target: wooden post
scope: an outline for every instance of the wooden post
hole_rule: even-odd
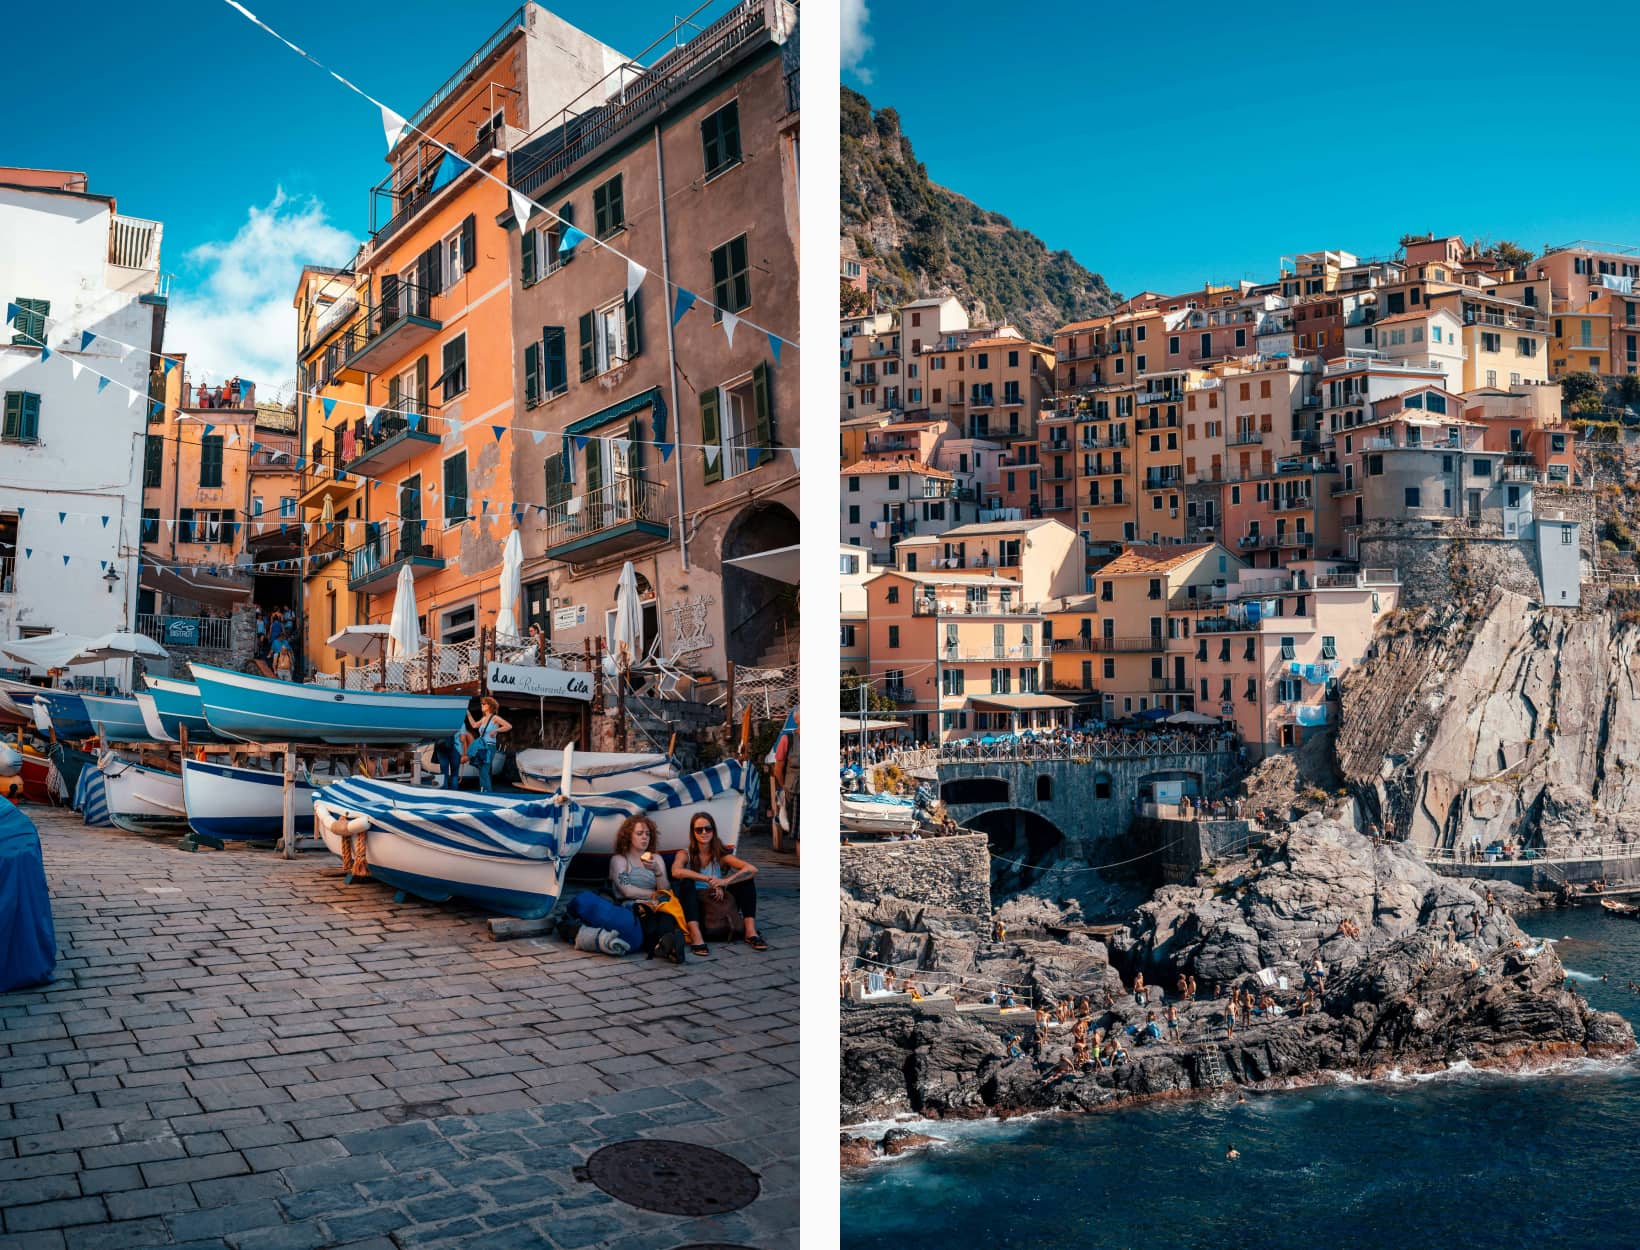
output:
[[[412,784],[418,786],[422,784],[422,763],[420,750],[412,747],[411,754],[411,764]]]
[[[430,637],[424,643],[426,650],[426,693],[433,693],[433,642]]]
[[[617,713],[616,736],[619,750],[625,752],[628,747],[626,701],[627,680],[625,674],[618,669],[615,679],[617,703]]]
[[[186,760],[188,749],[188,739],[186,725],[180,723],[178,728],[180,749],[182,757]]]
[[[293,859],[296,855],[295,832],[295,749],[287,744],[284,749],[282,812],[282,846],[284,859]]]
[[[481,626],[479,642],[479,693],[484,696],[489,694],[487,675],[487,650],[489,658],[494,658],[495,650],[495,636],[488,626]]]
[[[732,727],[734,714],[735,678],[735,662],[729,660],[726,665],[727,677],[726,717],[725,724]]]

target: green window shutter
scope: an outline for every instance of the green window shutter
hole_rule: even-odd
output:
[[[14,441],[20,437],[22,404],[22,392],[7,392],[5,398],[3,438]]]
[[[427,355],[423,355],[417,359],[415,367],[415,394],[412,399],[415,405],[414,411],[425,415],[428,402],[429,359]]]
[[[704,469],[704,480],[709,483],[720,481],[723,476],[723,454],[718,445],[720,441],[719,402],[719,392],[715,387],[702,392],[700,397],[701,417],[701,435],[703,443],[709,448],[717,448],[716,455],[707,452]]]
[[[594,313],[589,312],[579,315],[580,377],[584,381],[596,375],[596,364],[594,340]]]
[[[545,394],[552,395],[567,389],[567,348],[564,328],[560,326],[543,327]]]
[[[447,521],[466,519],[468,512],[468,493],[466,455],[461,453],[444,461],[443,472],[444,514]]]
[[[760,362],[753,369],[753,387],[756,429],[756,442],[759,447],[768,448],[773,446],[771,396],[770,389],[769,368],[766,362]]]
[[[743,235],[731,241],[728,246],[731,277],[731,295],[734,301],[730,311],[738,311],[750,306],[751,301],[749,287],[749,266],[747,252],[747,236]]]
[[[609,183],[594,188],[594,215],[595,231],[600,238],[605,236],[608,232],[608,211],[607,200]]]
[[[630,445],[627,455],[628,475],[633,478],[641,478],[644,459],[644,447],[642,423],[639,417],[635,415],[630,422],[628,434]]]
[[[475,269],[477,260],[476,247],[476,218],[470,213],[462,222],[460,233],[460,241],[463,270],[468,273]]]
[[[24,441],[37,441],[40,403],[39,394],[24,392],[22,398],[21,436]]]
[[[566,465],[564,453],[560,452],[547,456],[544,463],[545,474],[545,502],[550,506],[564,503],[570,496],[570,487],[565,470]]]
[[[426,316],[430,313],[428,302],[431,296],[442,293],[442,265],[441,261],[442,245],[436,244],[424,252],[418,259],[418,275],[421,287],[411,311],[417,315]]]
[[[222,483],[222,457],[224,440],[222,436],[210,435],[202,438],[201,445],[200,474],[200,485],[207,487],[220,487]]]
[[[574,225],[574,206],[572,202],[566,202],[560,209],[558,215],[561,220],[561,229]],[[567,265],[574,259],[575,253],[573,250],[567,253],[561,253],[552,258],[553,263],[560,265]]]
[[[541,380],[540,367],[541,349],[538,344],[532,343],[526,346],[524,354],[524,373],[526,408],[536,407],[541,401]]]
[[[401,407],[400,400],[399,380],[396,375],[388,379],[388,409],[395,411],[399,411]]]
[[[610,186],[609,205],[610,227],[611,231],[618,231],[624,227],[624,192],[623,175],[617,174],[608,185]]]
[[[642,352],[641,302],[641,291],[636,290],[624,297],[626,352],[626,360],[636,359]]]
[[[144,464],[144,488],[162,486],[163,474],[163,458],[164,440],[162,436],[152,435],[145,435]]]
[[[46,337],[46,321],[49,315],[50,304],[49,300],[33,299],[20,297],[14,301],[20,310],[14,321],[13,343],[34,346],[44,345]]]
[[[714,290],[714,302],[719,308],[714,314],[715,320],[721,320],[721,310],[729,305],[729,246],[725,245],[711,252]]]
[[[522,285],[528,287],[537,281],[537,232],[528,228],[523,228],[521,244],[522,272]]]
[[[400,284],[398,274],[382,274],[380,282],[379,305],[380,315],[376,323],[372,328],[373,333],[390,324],[398,319],[399,291]]]
[[[601,439],[592,438],[587,441],[584,450],[585,473],[584,486],[585,494],[590,498],[602,487],[602,474]]]

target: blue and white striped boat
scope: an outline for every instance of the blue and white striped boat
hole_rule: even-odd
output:
[[[571,797],[571,802],[436,790],[358,778],[335,782],[316,799],[317,829],[331,851],[343,854],[343,831],[350,817],[362,817],[370,876],[433,902],[461,896],[504,914],[534,918],[548,914],[559,893],[573,857],[578,869],[604,867],[621,823],[632,814],[645,813],[657,824],[661,852],[674,852],[687,846],[690,820],[696,812],[710,811],[726,846],[735,846],[744,810],[745,765],[732,760],[704,771],[625,791]]]
[[[171,737],[180,741],[182,729],[186,729],[189,742],[219,742],[224,740],[212,730],[206,718],[203,704],[198,688],[194,683],[148,676],[146,693],[152,698],[162,728]]]
[[[197,834],[225,840],[269,840],[282,836],[284,773],[184,759],[182,767],[183,798],[189,827]],[[321,789],[298,778],[294,784],[294,823],[297,836],[312,836],[314,828],[313,799]]]
[[[601,753],[572,751],[572,791],[579,796],[589,792],[609,792],[677,777],[677,769],[668,755],[656,753]],[[562,750],[533,749],[517,752],[516,763],[522,789],[554,794],[559,789],[565,754]]]
[[[463,725],[468,701],[467,697],[355,691],[281,681],[196,663],[191,666],[210,726],[221,736],[253,742],[320,742],[345,745],[400,745],[449,738]]]
[[[42,689],[35,702],[37,726],[44,732],[54,732],[60,738],[84,738],[94,736],[96,732],[81,696],[75,692],[52,689]],[[42,715],[47,719],[44,726],[38,726]]]
[[[106,827],[112,824],[107,810],[105,782],[101,770],[94,766],[82,768],[74,792],[73,807],[81,813],[83,821],[87,826]]]
[[[145,742],[153,740],[143,718],[142,711],[135,698],[85,694],[80,697],[92,723],[104,744]]]

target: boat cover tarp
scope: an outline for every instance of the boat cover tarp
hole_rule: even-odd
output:
[[[575,801],[590,808],[596,816],[626,815],[691,806],[733,791],[745,794],[748,811],[755,807],[755,794],[751,787],[756,784],[757,770],[733,759],[705,770],[622,790],[577,796]]]
[[[79,811],[85,824],[94,827],[111,826],[106,799],[106,782],[100,769],[94,765],[82,767],[76,787],[73,803],[74,808]]]
[[[584,841],[594,814],[578,803],[561,804],[549,798],[522,800],[508,796],[470,795],[355,777],[331,783],[322,794],[323,802],[339,810],[366,816],[378,827],[436,845],[485,856],[557,861],[571,857]]]
[[[38,833],[32,821],[10,803],[0,803],[0,992],[50,981],[53,977],[56,948],[50,902]]]

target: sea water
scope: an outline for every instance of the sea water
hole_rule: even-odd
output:
[[[950,1141],[844,1177],[841,1245],[849,1250],[1068,1250],[1290,1247],[1431,1247],[1437,1250],[1511,1250],[1522,1245],[1640,1247],[1640,1063],[1574,1061],[1528,1076],[1459,1070],[1401,1080],[1345,1082],[1282,1092],[1229,1095],[1081,1115],[1052,1115],[1018,1121],[907,1124]],[[1576,989],[1596,1008],[1618,1011],[1640,1027],[1640,997],[1626,989],[1631,978],[1640,983],[1640,922],[1608,918],[1596,907],[1522,915],[1525,931],[1552,939]],[[1224,1157],[1233,1143],[1241,1158]]]

